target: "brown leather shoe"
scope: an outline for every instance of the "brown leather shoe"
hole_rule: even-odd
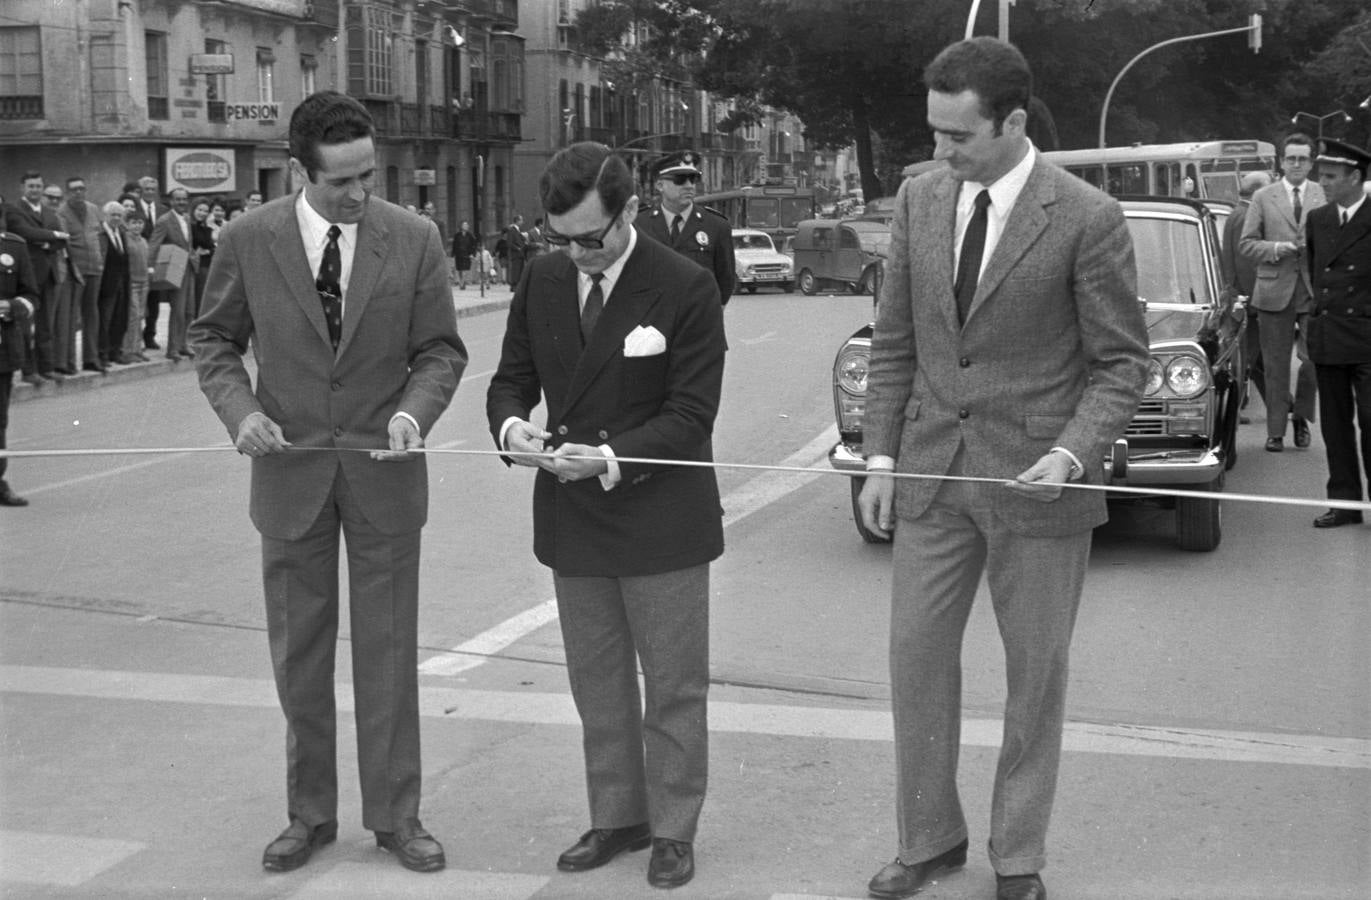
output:
[[[911,865],[904,864],[898,858],[886,866],[869,882],[868,891],[872,896],[888,900],[897,900],[915,895],[934,875],[960,868],[966,864],[968,841],[964,840],[957,845],[932,859]]]
[[[621,852],[645,849],[651,842],[650,826],[647,822],[634,825],[611,829],[591,829],[581,836],[578,842],[561,854],[557,861],[557,869],[564,871],[584,871],[604,865]]]
[[[424,829],[418,819],[408,819],[394,832],[375,831],[377,845],[395,855],[405,868],[418,872],[435,872],[445,868],[445,857],[442,845]]]
[[[1002,876],[997,874],[997,887],[996,900],[1046,900],[1047,894],[1041,878],[1036,874],[1013,876]]]
[[[652,853],[647,876],[647,881],[651,886],[661,888],[672,888],[686,884],[693,878],[694,872],[693,849],[691,843],[656,837],[652,842]]]
[[[303,866],[309,859],[314,849],[332,842],[336,839],[338,823],[334,819],[312,828],[299,820],[294,818],[290,824],[266,849],[263,856],[263,869],[275,872],[287,872]]]

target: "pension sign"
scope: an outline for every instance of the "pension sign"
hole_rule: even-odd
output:
[[[227,121],[277,121],[280,117],[280,104],[275,102],[259,102],[257,103],[230,103],[225,105],[225,117]]]

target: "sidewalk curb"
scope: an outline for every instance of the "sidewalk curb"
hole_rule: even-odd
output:
[[[81,371],[60,381],[48,382],[36,386],[16,379],[12,390],[11,403],[25,402],[92,390],[106,386],[141,380],[171,372],[193,370],[193,361],[170,360],[163,356],[144,363],[135,363],[123,366],[111,366],[107,373]],[[460,319],[508,309],[512,299],[512,292],[503,297],[467,298],[464,291],[460,296],[454,287],[454,301],[456,317]]]

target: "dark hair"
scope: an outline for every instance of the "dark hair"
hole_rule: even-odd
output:
[[[1301,132],[1295,132],[1286,136],[1281,143],[1281,155],[1284,156],[1288,145],[1295,144],[1310,147],[1312,156],[1317,146],[1315,141],[1306,134]]]
[[[20,179],[20,183],[22,183],[35,178],[41,179],[42,177],[41,173],[36,171],[29,171],[24,173]]]
[[[929,89],[940,93],[957,94],[970,90],[979,97],[981,115],[993,121],[995,135],[999,134],[1005,118],[1016,109],[1028,110],[1032,95],[1032,75],[1026,59],[1013,45],[995,38],[982,36],[954,43],[943,49],[924,70],[923,80]]]
[[[544,209],[549,215],[561,215],[580,204],[592,189],[596,191],[606,211],[616,215],[624,209],[628,201],[635,194],[635,184],[626,163],[608,147],[596,142],[578,142],[559,151],[548,164],[541,176],[539,184],[539,196]]]
[[[82,182],[84,185],[86,180],[83,176],[78,175],[74,175],[67,178],[65,182],[65,185],[68,189],[73,182]]]
[[[289,152],[305,169],[307,175],[312,182],[320,165],[318,147],[322,144],[336,145],[374,136],[375,132],[371,116],[359,101],[337,91],[320,91],[305,98],[294,110],[289,124]]]

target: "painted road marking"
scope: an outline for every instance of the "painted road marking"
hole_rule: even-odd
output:
[[[429,658],[418,666],[421,675],[452,676],[484,664],[493,655],[547,624],[557,619],[558,615],[555,600],[548,600],[511,618],[446,652]]]
[[[1070,752],[1361,769],[1371,769],[1371,739],[1068,721],[1064,733],[1064,749]],[[277,708],[276,690],[270,680],[162,673],[27,666],[0,666],[0,690],[31,694],[221,706]],[[710,732],[844,740],[891,742],[894,734],[888,711],[718,702],[710,702]],[[569,693],[511,692],[420,686],[420,710],[424,717],[580,727],[580,722]],[[962,745],[994,748],[1000,745],[1002,721],[994,719],[964,719]],[[352,710],[352,692],[345,684],[338,697],[339,712]]]
[[[145,844],[108,839],[91,838],[70,834],[53,834],[3,830],[0,834],[0,879],[8,883],[77,886],[146,848]]]
[[[292,900],[334,900],[341,897],[389,897],[449,899],[455,897],[481,898],[485,900],[525,900],[543,888],[550,879],[545,876],[453,869],[447,869],[418,878],[394,864],[378,865],[374,862],[342,862],[313,878],[299,890],[289,895]]]

